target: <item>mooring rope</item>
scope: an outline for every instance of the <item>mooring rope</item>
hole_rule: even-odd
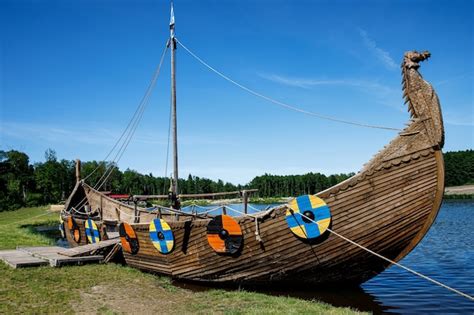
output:
[[[368,124],[336,118],[320,114],[299,108],[295,106],[276,100],[268,96],[262,94],[244,85],[239,83],[216,69],[199,57],[189,49],[175,37],[177,43],[187,51],[190,55],[207,68],[224,79],[238,87],[253,95],[280,106],[285,108],[291,110],[322,119],[340,123],[362,127],[378,129],[396,131],[401,131],[401,129],[390,127],[375,125]]]
[[[474,297],[470,295],[458,290],[429,277],[418,272],[412,269],[390,259],[367,248],[363,246],[336,232],[329,228],[326,228],[329,232],[346,241],[362,249],[379,258],[384,260],[405,270],[413,274],[422,278],[451,291],[472,301],[474,301]],[[296,213],[310,221],[316,224],[318,224],[316,221],[303,214],[299,212],[295,212],[291,209],[292,214]]]

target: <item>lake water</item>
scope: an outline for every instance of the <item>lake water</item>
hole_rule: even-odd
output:
[[[227,214],[231,216],[240,216],[244,211],[244,207],[243,203],[234,203],[223,206],[219,205],[195,206],[187,206],[182,208],[182,211],[188,212],[207,213],[210,215],[217,215],[222,214],[224,206]],[[257,204],[249,203],[247,211],[250,214],[266,210],[280,204]]]
[[[402,264],[472,296],[474,296],[474,201],[445,201],[442,206],[435,222],[425,237],[415,249],[400,262]],[[457,313],[474,314],[474,302],[458,295],[394,266],[362,285],[362,290],[373,297],[375,302],[387,313],[413,314],[428,313],[453,314]]]
[[[344,306],[377,314],[383,313],[396,314],[424,314],[428,313],[449,314],[474,314],[474,302],[416,276],[398,267],[394,266],[357,288],[346,288],[340,287],[334,288],[314,289],[304,288],[304,290],[274,287],[270,289],[262,288],[244,288],[249,290],[274,295],[291,296],[311,300],[319,300],[337,306]],[[417,247],[399,263],[402,264],[474,297],[474,201],[444,201],[436,220],[425,237]],[[175,282],[179,286],[194,290],[206,290],[208,287]],[[263,205],[259,205],[260,210],[267,207]],[[240,209],[236,204],[230,207]]]

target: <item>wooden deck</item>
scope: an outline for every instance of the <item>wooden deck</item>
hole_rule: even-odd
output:
[[[80,265],[86,263],[94,263],[109,262],[121,249],[120,238],[114,238],[93,244],[89,244],[72,248],[66,248],[55,246],[25,247],[18,246],[16,250],[6,250],[0,251],[0,259],[13,268],[32,267],[47,265],[54,267],[66,265]]]
[[[35,257],[23,251],[15,250],[4,250],[0,252],[0,260],[1,260],[13,268],[35,267],[38,266],[49,265],[49,261],[47,260]]]
[[[85,263],[89,262],[93,262],[97,263],[103,260],[103,255],[97,255],[74,257],[70,257],[59,254],[59,252],[65,250],[61,247],[53,246],[49,246],[47,247],[18,247],[17,250],[24,252],[34,257],[45,260],[49,262],[50,266],[57,267],[65,265],[76,264],[76,265]]]
[[[115,245],[121,242],[119,238],[115,238],[113,239],[107,240],[92,244],[89,244],[72,248],[64,249],[60,250],[58,253],[61,255],[69,257],[75,257],[89,255],[94,254],[94,252],[97,252],[101,250],[106,249]]]

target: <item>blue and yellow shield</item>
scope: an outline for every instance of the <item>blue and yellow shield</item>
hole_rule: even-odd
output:
[[[173,233],[170,227],[167,222],[162,219],[155,219],[150,223],[149,230],[150,237],[154,246],[160,253],[164,254],[168,254],[173,250],[174,246],[174,238]]]
[[[318,237],[326,231],[330,224],[331,216],[329,206],[320,198],[313,195],[304,195],[292,200],[288,205],[289,209],[286,212],[286,220],[289,227],[294,234],[299,237],[305,239],[312,239]]]
[[[97,226],[93,220],[89,218],[89,219],[85,221],[85,232],[89,243],[94,244],[92,243],[96,243],[100,241],[100,234],[98,229]]]

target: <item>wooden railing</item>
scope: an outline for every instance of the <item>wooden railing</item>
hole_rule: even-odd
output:
[[[212,199],[215,197],[235,195],[241,196],[248,195],[255,192],[258,192],[258,189],[250,189],[246,190],[226,192],[211,193],[193,194],[181,194],[177,197],[182,198],[208,198]],[[170,197],[167,195],[133,195],[133,199],[141,200],[156,199],[166,199]]]
[[[249,196],[253,193],[258,192],[258,189],[249,189],[245,190],[226,192],[211,193],[193,194],[181,194],[177,197],[180,199],[187,198],[204,198],[213,199],[216,197],[228,196],[235,195],[241,197],[244,205],[244,213],[248,213],[248,200]],[[167,195],[133,195],[133,200],[138,201],[148,200],[153,199],[167,199],[170,197]]]

